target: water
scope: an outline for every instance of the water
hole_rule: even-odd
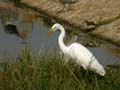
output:
[[[30,22],[26,22],[22,20],[21,21],[21,17],[16,18],[18,19],[13,20],[16,25],[19,32],[22,32],[23,37],[22,35],[21,37],[14,34],[12,34],[6,33],[5,29],[4,28],[5,22],[9,21],[10,19],[10,18],[8,19],[6,15],[5,17],[1,17],[0,22],[0,56],[1,56],[5,53],[3,52],[7,53],[6,52],[10,55],[16,58],[19,54],[21,49],[25,44],[26,43],[31,46],[33,53],[34,54],[39,53],[39,52],[41,49],[41,47],[44,47],[44,51],[45,49],[47,50],[49,49],[51,53],[55,53],[53,52],[57,50],[55,49],[59,47],[58,45],[58,41],[57,39],[59,35],[59,34],[60,33],[56,32],[50,36],[47,35],[47,33],[50,28],[50,27],[45,26],[41,23],[40,19],[36,19],[36,20]],[[100,48],[92,47],[93,48],[88,48],[98,59],[103,65],[109,65],[118,63],[118,61],[119,61],[117,57],[112,54],[111,52],[104,48]]]
[[[111,52],[107,49],[103,48],[95,48],[91,47],[93,48],[88,48],[96,57],[100,62],[102,65],[110,65],[115,64],[113,65],[118,64],[119,58],[118,59],[115,55],[111,54],[113,53]]]
[[[41,26],[39,21],[35,21],[33,24],[33,29],[31,33],[28,33],[27,37],[24,39],[26,40],[24,40],[17,36],[16,35],[8,34],[4,31],[4,28],[2,24],[0,22],[0,33],[1,31],[0,36],[0,56],[6,49],[8,53],[12,54],[12,56],[17,56],[19,53],[21,48],[24,44],[21,43],[24,42],[31,45],[33,52],[37,52],[39,51],[41,47],[45,47],[47,50],[47,48],[51,48],[51,50],[52,52],[54,48],[58,46],[57,42],[57,38],[58,34],[57,32],[52,35],[49,38],[47,34],[47,33],[49,29],[49,28],[46,27],[42,25]]]

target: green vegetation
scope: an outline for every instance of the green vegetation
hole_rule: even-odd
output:
[[[86,71],[81,68],[73,62],[71,61],[67,64],[63,63],[64,59],[62,58],[58,55],[52,58],[50,54],[45,55],[43,54],[32,56],[31,52],[28,48],[24,48],[21,53],[19,57],[17,58],[17,62],[16,62],[12,59],[14,58],[8,57],[3,58],[8,60],[8,62],[0,64],[0,90],[119,90],[120,86],[120,66],[112,67],[107,67],[105,68],[107,72],[106,76],[104,77],[102,77],[93,72],[89,71]],[[0,59],[4,59],[2,58],[0,58]]]

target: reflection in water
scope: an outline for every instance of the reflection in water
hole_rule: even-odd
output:
[[[13,34],[19,36],[19,33],[16,25],[10,22],[6,22],[8,23],[4,25],[4,28],[6,29],[4,29],[6,33],[11,34]]]
[[[25,42],[30,45],[31,45],[31,47],[33,51],[33,53],[39,52],[40,48],[41,46],[42,48],[42,46],[46,48],[46,49],[51,48],[52,52],[53,51],[55,50],[53,48],[57,47],[57,34],[56,32],[53,36],[49,37],[47,36],[48,28],[41,25],[38,19],[37,21],[33,22],[32,29],[24,32],[23,32],[25,28],[26,30],[27,24],[24,25],[24,23],[16,25],[18,27],[19,35],[21,31],[21,36],[22,34],[24,38],[25,37],[25,33],[28,32],[29,34],[25,40],[23,40],[23,38],[16,37],[16,35],[6,34],[5,30],[4,32],[4,28],[1,22],[0,25],[0,44],[1,42],[0,47],[0,55],[2,55],[5,50],[9,51],[7,52],[13,55],[11,56],[16,56],[14,57],[18,56],[21,48],[22,47],[25,45],[20,43],[22,43]],[[28,27],[29,29],[31,28],[29,27]],[[29,23],[28,26],[30,25]],[[50,46],[51,45],[53,46]]]
[[[17,22],[17,20],[13,20],[12,18],[5,19],[7,18],[5,16],[3,19],[2,17],[2,22],[4,29],[4,31],[8,34],[12,35],[16,35],[18,37],[22,39],[26,39],[29,34],[32,33],[33,29],[33,23],[31,22],[27,23],[29,22],[25,23],[27,22],[22,22],[18,21],[19,23],[18,24],[14,22]],[[3,22],[4,22],[4,23],[3,24]]]
[[[33,23],[31,22],[21,22],[20,25],[19,30],[20,28],[19,33],[20,38],[25,39],[29,36],[28,35],[32,33],[33,31]]]

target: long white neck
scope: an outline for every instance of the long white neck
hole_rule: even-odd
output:
[[[65,35],[65,31],[63,27],[61,26],[60,25],[59,29],[61,32],[59,37],[58,40],[59,45],[61,49],[64,53],[67,53],[68,51],[68,47],[64,44],[63,40]]]

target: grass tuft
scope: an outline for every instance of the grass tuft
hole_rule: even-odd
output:
[[[33,56],[30,49],[28,48],[24,48],[17,59],[16,62],[10,58],[3,58],[5,59],[9,59],[8,62],[0,64],[0,90],[119,90],[120,86],[120,66],[114,67],[107,67],[105,68],[107,72],[106,76],[104,77],[102,77],[93,72],[84,70],[73,62],[71,60],[70,62],[66,64],[64,63],[64,59],[59,57],[60,56],[51,57],[51,55],[50,54],[46,55],[37,55]]]

